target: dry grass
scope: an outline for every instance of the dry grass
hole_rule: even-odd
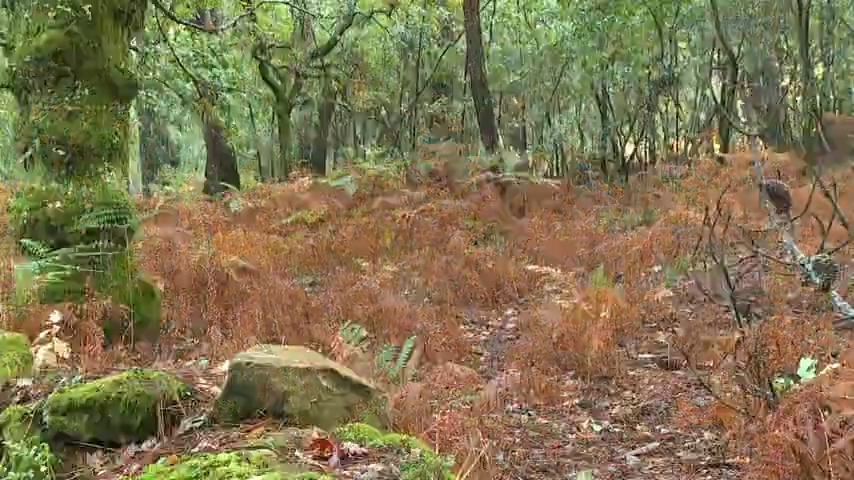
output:
[[[375,180],[354,198],[333,189],[303,181],[293,185],[260,187],[241,196],[242,210],[232,214],[223,204],[201,200],[180,203],[145,201],[140,208],[159,211],[136,248],[143,269],[162,284],[166,322],[156,346],[161,360],[206,357],[218,361],[258,342],[306,344],[346,362],[352,361],[337,348],[339,327],[348,321],[364,326],[376,344],[400,344],[412,334],[421,339],[417,380],[395,390],[394,404],[397,429],[427,438],[439,448],[473,464],[470,478],[499,478],[482,453],[506,436],[492,420],[510,394],[545,404],[561,402],[560,377],[570,371],[586,380],[619,378],[626,370],[628,353],[624,346],[649,334],[647,323],[665,324],[683,307],[667,300],[660,283],[650,278],[655,267],[691,253],[702,230],[702,210],[729,184],[741,185],[725,201],[738,220],[762,223],[757,194],[747,186],[749,161],[735,154],[727,168],[703,161],[674,185],[647,178],[622,190],[603,186],[593,191],[568,186],[531,188],[526,219],[509,216],[491,188],[447,191],[447,179],[409,191]],[[672,421],[682,424],[716,423],[729,429],[733,446],[754,455],[749,478],[790,479],[810,461],[835,470],[835,475],[802,478],[849,478],[853,469],[849,421],[853,411],[847,386],[854,384],[854,369],[846,368],[785,399],[779,410],[770,413],[740,402],[753,417],[740,421],[718,403],[706,409],[684,404]],[[792,368],[804,355],[825,361],[833,343],[825,300],[791,278],[773,275],[767,296],[775,311],[763,327],[735,343],[727,315],[713,305],[693,305],[691,318],[677,321],[694,344],[685,346],[698,359],[736,357],[715,374],[731,382],[731,371],[760,355],[768,372]],[[523,373],[512,381],[486,383],[478,373],[471,340],[464,335],[463,320],[472,311],[499,312],[511,307],[520,309],[520,337],[506,353],[506,367]],[[105,351],[96,332],[99,303],[94,301],[75,318],[74,336],[83,367],[95,370],[107,362],[147,361],[116,347]],[[7,326],[35,335],[48,307],[32,308],[20,315],[5,314]],[[14,249],[5,241],[0,289],[11,291]],[[809,249],[817,245],[817,230],[807,224],[799,234]],[[795,211],[806,202],[802,185],[795,185]],[[611,284],[595,285],[592,272],[600,268]],[[818,215],[829,214],[829,205],[818,200],[811,207]],[[854,195],[844,195],[842,209],[854,209]],[[648,224],[634,221],[646,212],[655,212]]]

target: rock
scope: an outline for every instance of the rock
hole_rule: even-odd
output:
[[[0,384],[12,379],[29,374],[32,368],[33,362],[33,356],[30,349],[30,344],[26,336],[22,334],[9,332],[4,332],[0,331]]]
[[[132,369],[127,371],[57,391],[50,395],[45,401],[43,415],[46,432],[51,438],[62,437],[87,442],[108,445],[122,445],[143,440],[158,433],[162,425],[169,429],[177,423],[177,412],[170,411],[182,400],[189,396],[190,390],[188,386],[171,374],[154,370]]]
[[[360,420],[385,428],[389,424],[387,399],[383,392],[348,368],[329,359],[317,352],[302,346],[259,345],[237,355],[230,363],[224,387],[214,406],[214,418],[226,423],[235,423],[261,413],[286,420],[296,426],[316,426],[325,430],[331,430],[347,421]]]

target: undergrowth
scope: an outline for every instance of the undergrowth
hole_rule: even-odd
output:
[[[539,184],[524,191],[528,209],[523,219],[509,214],[497,188],[464,177],[455,185],[439,161],[427,157],[414,173],[403,161],[390,165],[369,161],[352,165],[324,181],[297,180],[287,186],[260,184],[217,201],[162,193],[136,202],[142,235],[131,235],[132,221],[125,219],[129,257],[162,293],[158,350],[179,360],[203,357],[221,361],[257,342],[310,345],[384,385],[393,387],[398,429],[429,440],[435,448],[490,472],[481,450],[512,447],[513,435],[494,420],[511,396],[557,406],[568,400],[563,381],[568,377],[617,385],[631,374],[629,346],[645,341],[651,328],[668,342],[668,366],[683,359],[688,372],[709,384],[717,399],[710,406],[682,405],[672,415],[685,424],[722,429],[736,455],[751,451],[767,480],[791,478],[801,467],[806,444],[815,457],[817,433],[841,428],[852,414],[844,400],[852,374],[847,362],[832,360],[839,350],[831,330],[825,295],[814,295],[795,278],[765,265],[764,289],[752,303],[763,320],[759,328],[736,327],[726,307],[691,289],[699,270],[719,287],[705,249],[697,254],[698,239],[705,234],[703,208],[745,172],[727,172],[711,162],[649,188]],[[476,314],[491,314],[518,309],[518,336],[501,355],[508,368],[523,373],[496,391],[483,384],[467,321]],[[30,259],[16,273],[34,283],[57,281],[70,273],[57,258],[73,257],[71,246],[49,246],[30,236],[21,242]],[[776,405],[744,391],[795,370],[802,358],[815,359],[818,373],[830,363],[842,366],[795,388],[778,389]],[[79,363],[95,369],[124,355],[81,331],[102,320],[77,313]],[[13,318],[4,312],[4,325],[14,330],[37,332],[38,310],[22,292],[23,313]],[[732,252],[744,243],[744,232],[734,228],[716,239]],[[96,214],[87,224],[119,227],[118,216]],[[749,213],[755,205],[732,196],[725,201]],[[4,290],[15,282],[10,268],[0,280]]]

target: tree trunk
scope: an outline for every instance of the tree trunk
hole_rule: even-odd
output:
[[[275,115],[277,123],[278,144],[279,150],[276,163],[275,161],[274,177],[282,181],[287,180],[294,166],[293,158],[294,154],[293,149],[294,139],[292,114],[293,108],[293,104],[288,101],[277,102],[275,110]]]
[[[140,158],[143,187],[145,191],[149,191],[149,186],[159,180],[159,174],[162,167],[167,165],[173,168],[177,168],[179,164],[178,148],[166,124],[156,116],[154,109],[149,105],[145,105],[144,101],[139,101],[140,108],[139,113],[140,149]]]
[[[716,38],[725,57],[725,69],[726,75],[721,88],[718,118],[718,132],[720,139],[721,153],[730,153],[733,131],[733,126],[730,122],[729,118],[737,118],[736,90],[740,71],[739,59],[727,38],[722,25],[717,0],[709,0],[710,9],[712,10],[713,22],[716,34]]]
[[[817,91],[815,77],[810,49],[810,35],[811,0],[793,0],[793,9],[797,27],[798,51],[800,62],[801,103],[802,112],[801,125],[801,141],[807,153],[812,156],[822,151],[819,136],[821,115],[819,111],[819,102],[816,97]],[[831,75],[828,71],[825,75]]]
[[[196,87],[198,91],[197,107],[202,126],[206,149],[205,178],[203,189],[204,195],[218,195],[230,188],[241,189],[241,184],[236,155],[233,147],[228,139],[224,124],[217,112],[220,97],[219,92],[206,82],[196,79]],[[192,21],[200,25],[207,25],[212,28],[221,26],[224,19],[221,9],[213,8],[198,10],[197,15]]]
[[[204,135],[206,150],[205,179],[203,193],[207,195],[216,195],[222,193],[230,187],[240,189],[240,179],[235,152],[227,137],[223,123],[214,111],[215,99],[205,98],[200,101],[201,106],[201,117]]]
[[[205,179],[203,193],[207,195],[216,195],[222,193],[230,187],[237,189],[241,188],[240,178],[234,150],[228,141],[223,125],[217,120],[208,120],[204,126],[204,134],[206,149]]]
[[[65,267],[54,272],[63,279],[46,285],[37,292],[43,302],[82,301],[89,287],[121,304],[131,306],[133,327],[138,336],[142,327],[154,335],[159,331],[159,294],[154,286],[136,274],[127,245],[133,233],[134,208],[127,191],[129,156],[129,112],[138,90],[137,79],[131,74],[130,37],[143,28],[147,0],[96,0],[69,8],[63,2],[44,0],[37,2],[3,2],[4,6],[15,19],[7,32],[5,48],[11,65],[10,74],[11,88],[19,107],[16,142],[27,155],[28,165],[38,176],[37,184],[20,190],[8,211],[15,238],[36,241],[49,250],[72,247],[77,252],[52,257],[51,268]],[[108,339],[118,332],[117,326],[104,324]],[[28,251],[29,258],[43,258],[43,252]]]
[[[326,175],[327,154],[329,134],[336,106],[337,92],[335,87],[330,80],[326,80],[323,87],[323,92],[320,100],[318,103],[318,119],[312,144],[310,159],[312,171],[320,175]]]
[[[126,179],[128,164],[127,146],[129,109],[138,91],[137,81],[126,68],[130,61],[129,38],[142,22],[147,2],[138,0],[92,1],[89,9],[62,9],[55,0],[36,2],[14,2],[19,6],[6,8],[19,20],[12,22],[7,45],[7,54],[15,67],[11,69],[12,90],[21,110],[17,133],[19,142],[27,147],[32,159],[44,169],[44,173],[50,180],[64,180],[72,176],[90,176],[98,169],[108,165]]]
[[[470,87],[479,127],[481,142],[488,153],[495,153],[498,149],[499,144],[497,124],[492,97],[489,88],[484,62],[484,56],[482,40],[482,31],[480,13],[480,0],[464,0],[463,5],[466,42],[466,62],[468,69]]]

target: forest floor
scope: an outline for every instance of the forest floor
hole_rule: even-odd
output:
[[[141,265],[162,286],[166,322],[158,339],[131,348],[101,346],[95,315],[78,318],[65,334],[74,351],[74,365],[89,374],[141,364],[170,368],[217,364],[256,343],[306,344],[383,385],[391,393],[395,430],[416,435],[457,459],[462,478],[485,479],[786,479],[805,467],[802,445],[811,448],[816,465],[826,462],[813,443],[819,424],[828,450],[843,451],[852,444],[842,420],[829,427],[829,419],[854,414],[854,409],[823,410],[815,408],[846,397],[853,372],[847,364],[847,336],[830,328],[833,317],[827,296],[803,285],[791,269],[746,247],[752,241],[771,255],[782,257],[774,232],[746,233],[767,224],[746,154],[733,154],[725,167],[705,160],[686,172],[655,173],[634,180],[626,188],[537,184],[526,190],[527,216],[519,220],[508,213],[493,188],[469,188],[451,193],[441,182],[404,190],[398,180],[362,170],[353,174],[358,188],[354,195],[304,179],[285,186],[258,185],[227,201],[147,199],[140,206],[152,215],[136,247]],[[751,297],[752,305],[765,321],[750,332],[734,329],[732,317],[716,298],[725,283],[719,275],[698,273],[710,247],[748,269],[741,278],[760,278],[762,293]],[[776,410],[738,389],[764,372],[795,372],[802,357],[815,359],[821,368],[835,361],[843,367],[785,396]],[[797,178],[795,161],[775,155],[769,168],[779,167],[791,185],[796,213],[807,205],[826,225],[832,207],[827,199],[809,197],[810,184]],[[401,345],[413,334],[417,340],[405,371],[412,379],[403,381],[379,370],[374,359],[384,345]],[[6,322],[6,327],[36,337],[53,306],[41,306]],[[734,226],[710,239],[704,224],[704,209],[719,204]],[[356,352],[342,338],[342,325],[362,326],[372,342],[368,354]],[[798,222],[798,245],[813,253],[823,236],[817,222]],[[842,211],[853,211],[854,197],[840,180]],[[837,221],[827,237],[834,246],[849,236]],[[11,269],[2,276],[3,289],[12,288]],[[830,454],[838,473],[847,465]]]

